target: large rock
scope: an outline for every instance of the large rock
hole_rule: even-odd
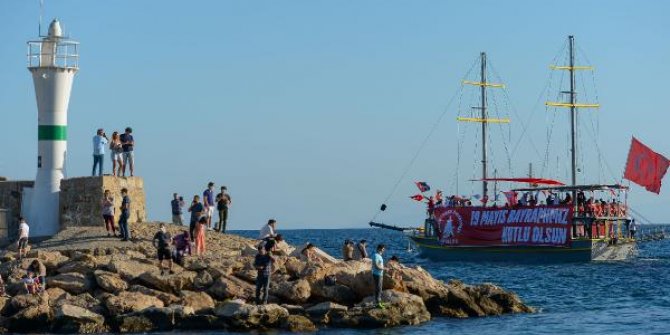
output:
[[[173,304],[177,304],[181,299],[172,294],[152,289],[139,285],[132,285],[127,291],[142,293],[146,295],[153,296],[159,299],[163,302],[166,307]]]
[[[422,299],[418,296],[407,293],[390,290],[386,290],[381,294],[386,308],[379,308],[373,305],[373,297],[366,298],[361,305],[355,307],[350,309],[344,318],[333,319],[332,326],[352,328],[370,328],[391,327],[403,325],[415,325],[429,321],[431,316],[424,304]]]
[[[24,294],[15,296],[11,299],[8,307],[8,311],[11,315],[12,312],[17,312],[32,306],[48,305],[49,300],[49,296],[47,292],[43,292],[39,294]]]
[[[152,271],[150,272],[146,272],[141,274],[138,279],[141,284],[159,290],[166,292],[178,293],[184,290],[189,290],[193,288],[194,281],[197,274],[196,272],[188,271],[177,272],[177,273],[170,275],[160,275],[160,273],[156,271]]]
[[[83,274],[75,272],[70,273],[63,273],[56,276],[51,277],[47,277],[47,287],[57,287],[62,289],[72,294],[80,294],[92,290],[93,284],[91,280]]]
[[[340,319],[345,317],[348,311],[348,307],[335,303],[331,302],[323,302],[316,305],[310,307],[305,310],[309,317],[321,324],[330,324],[332,319]]]
[[[88,310],[95,313],[102,314],[106,313],[106,308],[102,305],[101,301],[94,297],[89,293],[84,293],[74,296],[70,296],[66,298],[59,301],[55,306],[70,305],[80,307]]]
[[[95,280],[99,287],[106,291],[111,293],[115,293],[126,290],[128,286],[127,282],[122,279],[118,274],[111,272],[104,271],[100,270],[96,270],[94,273]]]
[[[161,331],[171,330],[184,319],[194,314],[193,308],[177,305],[167,307],[151,307],[139,311],[117,316],[115,319],[117,327],[120,332],[138,332]]]
[[[221,276],[215,280],[212,286],[206,291],[209,295],[218,300],[236,299],[251,300],[255,295],[255,287],[245,281],[233,276]]]
[[[86,275],[92,274],[95,269],[97,265],[96,260],[93,256],[87,255],[83,255],[74,260],[66,261],[57,269],[58,273],[80,273]]]
[[[49,305],[51,306],[55,306],[61,301],[70,298],[70,294],[60,288],[54,287],[52,288],[47,288],[46,292],[48,293],[49,297]]]
[[[337,283],[334,285],[327,285],[323,279],[316,282],[311,285],[311,296],[318,301],[330,301],[348,305],[356,302],[359,300],[357,294],[350,287]]]
[[[313,322],[308,318],[304,316],[300,315],[289,315],[286,319],[281,326],[282,328],[292,332],[298,332],[302,333],[309,332],[313,332],[317,331],[317,328]]]
[[[276,283],[272,281],[272,293],[280,298],[285,301],[292,303],[303,303],[310,299],[311,293],[311,287],[308,281],[303,279],[299,279],[294,281],[289,281],[283,280]]]
[[[112,259],[107,266],[111,271],[119,274],[125,281],[130,281],[135,279],[141,275],[146,272],[150,272],[159,271],[156,265],[148,262],[143,262],[137,259],[124,260],[122,259],[120,260]]]
[[[276,304],[258,305],[251,305],[237,300],[224,303],[216,308],[215,314],[226,322],[231,328],[243,330],[254,329],[266,329],[275,328],[282,324],[287,319],[289,315],[288,311]]]
[[[44,264],[48,271],[54,271],[70,259],[66,256],[65,256],[58,251],[38,250],[34,252],[34,255],[29,255],[29,257],[33,257],[37,258]]]
[[[104,323],[105,319],[102,315],[92,312],[87,309],[82,307],[65,304],[56,308],[54,314],[53,331],[61,333],[97,333],[104,332],[106,329]]]
[[[51,308],[46,305],[40,305],[36,306],[31,306],[20,311],[7,320],[7,327],[9,331],[19,333],[28,333],[47,332],[50,330],[53,318],[53,313]]]
[[[123,291],[116,296],[109,297],[104,303],[109,311],[110,315],[119,315],[143,310],[152,307],[164,307],[163,302],[156,297],[151,296],[136,292]]]
[[[10,303],[11,299],[8,297],[0,297],[0,312],[3,316],[5,314],[6,310],[10,305]]]
[[[207,314],[211,312],[215,307],[215,303],[213,299],[208,295],[204,292],[182,291],[181,301],[181,305],[192,308],[196,314]]]
[[[209,315],[196,314],[187,316],[180,320],[174,327],[180,329],[187,331],[202,330],[220,330],[226,328],[226,325],[224,321],[218,317],[214,315]]]
[[[205,290],[211,286],[213,284],[214,280],[209,271],[203,270],[199,271],[197,275],[194,279],[193,285],[194,289],[199,290]]]

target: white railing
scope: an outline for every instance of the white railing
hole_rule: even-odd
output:
[[[74,41],[62,39],[52,39],[46,38],[39,41],[28,41],[28,68],[39,67],[48,67],[71,68],[77,69],[78,67],[79,56],[78,51],[79,43]]]

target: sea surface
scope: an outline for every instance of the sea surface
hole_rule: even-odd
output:
[[[344,229],[340,230],[289,230],[281,232],[290,243],[296,245],[311,242],[333,255],[340,256],[342,243],[346,239],[366,239],[370,248],[379,243],[387,244],[386,258],[396,254],[404,264],[418,265],[428,270],[433,276],[446,281],[455,278],[471,284],[490,282],[516,292],[526,303],[536,308],[538,313],[492,317],[461,319],[437,318],[423,325],[376,330],[361,330],[331,329],[320,331],[325,334],[479,334],[513,335],[526,334],[670,334],[670,239],[639,244],[639,256],[629,261],[532,265],[496,263],[439,263],[420,258],[403,233],[378,229]],[[238,231],[237,234],[255,238],[257,231]],[[274,330],[272,334],[282,334]]]

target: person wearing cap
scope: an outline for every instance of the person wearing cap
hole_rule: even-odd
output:
[[[92,176],[96,176],[96,167],[98,167],[98,175],[102,177],[103,171],[103,164],[105,151],[105,147],[108,143],[108,140],[102,128],[98,129],[96,134],[93,138],[93,161]]]
[[[219,216],[219,220],[216,226],[215,230],[225,234],[227,223],[228,213],[228,209],[231,203],[231,199],[230,195],[226,192],[227,190],[226,186],[222,186],[221,191],[216,197],[216,203]]]
[[[134,174],[134,138],[132,134],[132,127],[126,127],[124,134],[120,134],[120,139],[122,146],[122,153],[123,161],[122,176],[126,177],[126,168],[129,164],[129,170],[131,178]]]
[[[270,219],[267,224],[262,227],[260,231],[259,237],[258,239],[260,240],[273,239],[277,236],[276,231],[276,220],[272,219]]]

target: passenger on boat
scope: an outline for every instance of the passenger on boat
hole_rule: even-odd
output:
[[[436,192],[435,199],[435,205],[438,206],[442,206],[443,202],[443,193],[441,190],[437,190]]]
[[[549,205],[553,205],[556,198],[553,192],[551,191],[550,190],[546,198],[546,203]]]
[[[572,197],[570,193],[566,193],[566,195],[564,199],[562,200],[561,204],[568,205],[572,204],[573,202],[573,201]]]
[[[635,238],[635,234],[637,229],[637,225],[635,220],[633,217],[630,221],[629,226],[629,236],[631,239]]]

